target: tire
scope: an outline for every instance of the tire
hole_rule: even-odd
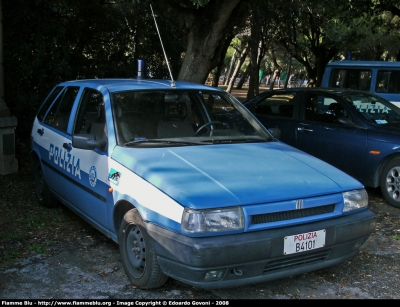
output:
[[[381,176],[380,181],[380,185],[383,196],[389,205],[394,206],[392,207],[400,208],[400,158],[394,158],[387,163],[384,167]]]
[[[150,239],[143,221],[137,209],[132,209],[126,213],[123,219],[118,233],[119,247],[124,268],[127,275],[132,284],[142,289],[152,289],[160,287],[167,281],[168,277],[162,271],[159,265],[156,254],[151,244]]]
[[[47,208],[51,208],[56,207],[59,203],[58,201],[49,188],[44,177],[44,174],[41,165],[40,161],[37,161],[35,167],[35,186],[36,196],[40,205]]]

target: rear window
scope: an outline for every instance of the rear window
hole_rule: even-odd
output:
[[[342,88],[359,89],[357,90],[369,91],[371,86],[372,71],[367,69],[332,69],[328,87]]]

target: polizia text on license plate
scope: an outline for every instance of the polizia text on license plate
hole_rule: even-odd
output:
[[[302,252],[315,249],[320,248],[325,246],[325,241],[326,233],[325,229],[321,230],[315,231],[284,237],[284,253],[285,255]]]

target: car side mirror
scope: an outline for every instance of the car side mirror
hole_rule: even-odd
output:
[[[353,121],[348,118],[344,117],[338,117],[337,120],[338,122],[347,127],[355,127],[357,126]]]
[[[268,128],[269,131],[274,138],[279,139],[281,135],[281,130],[278,128]]]
[[[104,139],[100,139],[98,140],[95,135],[91,134],[76,134],[72,136],[72,147],[87,150],[92,150],[96,148],[103,150],[106,145],[106,141]]]

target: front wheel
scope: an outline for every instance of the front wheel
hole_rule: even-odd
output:
[[[132,284],[142,289],[152,289],[160,287],[167,281],[168,277],[162,271],[159,265],[156,254],[151,244],[150,239],[143,221],[141,218],[137,209],[132,209],[126,213],[122,221],[118,235],[120,251],[123,264],[126,273]]]
[[[389,205],[394,206],[392,207],[400,208],[400,158],[394,158],[386,164],[383,170],[380,180],[380,185],[383,196]]]

